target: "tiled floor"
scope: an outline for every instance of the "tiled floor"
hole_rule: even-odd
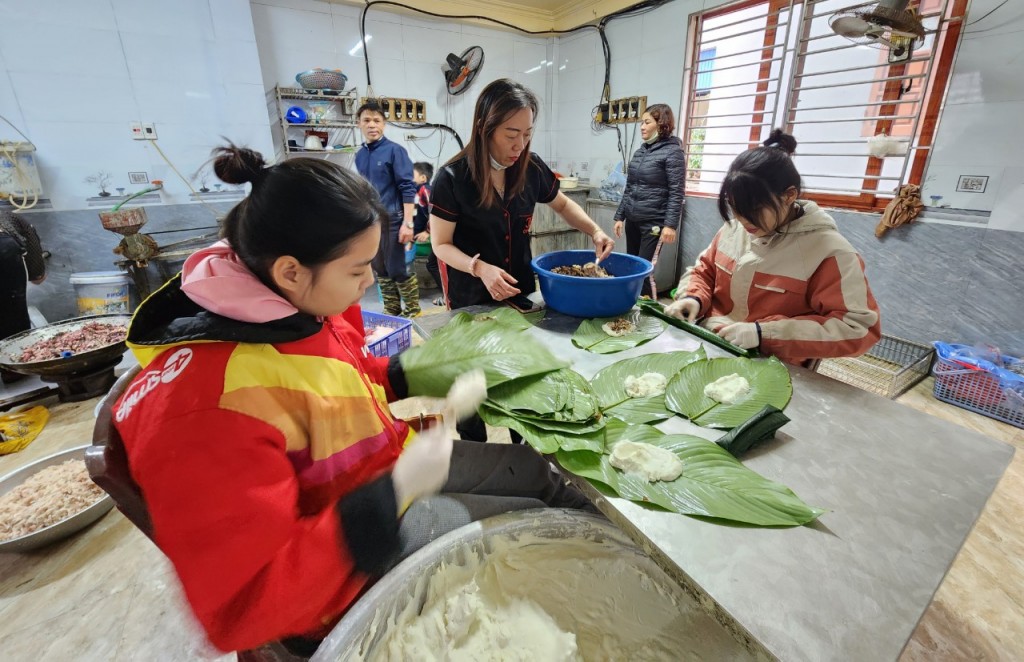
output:
[[[170,662],[201,659],[231,660],[234,656],[220,656],[205,646],[185,607],[170,565],[151,542],[114,509],[88,530],[66,541],[32,553],[0,555],[0,658],[14,662],[42,660],[158,660]],[[1024,660],[1024,524],[1019,513],[1024,512],[1024,453],[1017,454],[945,579],[901,659],[905,661]],[[60,449],[81,445],[90,440],[95,399],[86,402],[51,406],[51,421],[33,444],[16,455],[0,456],[0,475]],[[1024,431],[939,402],[931,398],[929,380],[901,398],[900,402],[1024,449]],[[402,417],[435,410],[438,402],[419,399],[398,403],[393,410]]]

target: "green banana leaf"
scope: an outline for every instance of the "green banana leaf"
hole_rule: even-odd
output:
[[[545,314],[544,310],[535,311],[524,314],[505,306],[487,312],[474,315],[472,319],[476,321],[485,321],[492,320],[508,326],[522,330],[526,330],[530,328],[542,319]]]
[[[669,324],[696,336],[701,339],[724,349],[735,355],[748,358],[755,358],[759,355],[757,349],[743,349],[729,342],[711,331],[700,326],[669,315],[664,312],[665,308],[661,303],[651,300],[640,300],[637,305],[644,314],[655,316]]]
[[[639,310],[634,309],[619,317],[593,319],[582,322],[571,339],[574,345],[591,352],[602,354],[607,354],[627,350],[652,340],[662,333],[666,327],[665,323],[658,319],[653,317],[642,315]],[[636,327],[632,333],[622,336],[610,336],[600,327],[604,324],[620,318],[625,318],[632,322]]]
[[[637,376],[652,372],[662,374],[670,381],[683,367],[694,362],[707,359],[703,346],[692,352],[674,352],[646,355],[623,360],[606,367],[596,374],[592,382],[592,386],[603,414],[631,423],[641,424],[665,420],[673,415],[665,405],[665,394],[644,398],[631,398],[625,394],[624,382],[628,376]]]
[[[508,427],[523,436],[524,440],[542,454],[552,454],[560,449],[570,450],[582,450],[600,452],[604,445],[604,427],[584,432],[574,433],[570,430],[554,431],[541,428],[521,417],[511,415],[485,402],[480,409],[480,416],[487,424],[497,427]],[[587,429],[580,425],[580,430]]]
[[[806,504],[788,488],[765,478],[747,468],[725,450],[713,442],[689,435],[665,435],[650,426],[632,426],[611,420],[605,428],[607,452],[559,450],[556,457],[563,468],[587,479],[604,485],[623,498],[640,503],[654,504],[669,511],[761,526],[795,526],[805,524],[819,517],[824,511]],[[674,481],[649,483],[639,478],[623,473],[611,466],[608,452],[619,440],[627,440],[653,444],[671,451],[683,461],[683,474]]]
[[[488,395],[489,400],[497,406],[514,414],[537,414],[544,418],[567,421],[585,421],[596,416],[599,410],[597,399],[589,382],[576,372],[567,368],[563,368],[543,375],[536,375],[504,383],[491,390]]]
[[[729,429],[739,426],[756,415],[766,404],[781,410],[787,406],[792,396],[792,386],[788,370],[776,357],[765,359],[727,358],[699,362],[686,366],[669,384],[666,393],[666,403],[669,409],[688,418],[697,425],[710,428]],[[737,402],[729,405],[719,403],[703,394],[704,387],[715,380],[734,373],[738,374],[748,380],[752,389]]]
[[[444,397],[458,375],[476,368],[484,369],[489,389],[514,379],[551,372],[568,364],[556,358],[539,342],[518,330],[495,321],[485,321],[471,324],[461,320],[446,327],[421,345],[409,349],[401,354],[399,360],[408,383],[410,396]]]

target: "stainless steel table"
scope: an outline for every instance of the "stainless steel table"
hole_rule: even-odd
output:
[[[623,499],[604,497],[586,481],[569,475],[613,522],[621,527],[753,651],[784,660],[894,660],[899,655],[1013,455],[1011,446],[795,366],[790,369],[795,396],[785,413],[792,419],[773,440],[742,457],[746,466],[793,489],[807,503],[829,510],[815,523],[802,527],[773,529],[727,526],[646,508]],[[671,326],[658,338],[636,349],[610,355],[591,354],[574,347],[569,339],[581,320],[550,311],[530,334],[588,378],[608,364],[642,354],[695,349],[701,341]],[[676,418],[657,426],[667,432],[693,434],[713,439],[722,434]],[[449,321],[451,313],[418,318],[419,327],[427,334]],[[705,345],[709,356],[728,356],[715,346]]]

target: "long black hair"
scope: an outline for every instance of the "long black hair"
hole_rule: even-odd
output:
[[[717,208],[722,219],[727,221],[732,216],[739,216],[763,230],[762,223],[762,210],[770,208],[781,214],[782,195],[791,188],[795,188],[799,194],[801,187],[801,178],[791,158],[797,147],[797,140],[776,127],[761,146],[744,152],[734,159],[721,185]]]
[[[469,144],[448,162],[453,162],[463,157],[467,158],[470,175],[480,194],[481,207],[490,207],[501,202],[490,183],[491,169],[489,147],[490,139],[500,125],[514,114],[524,109],[531,109],[535,122],[539,111],[539,102],[535,94],[523,85],[510,79],[497,79],[486,86],[478,97],[474,112]],[[530,143],[528,142],[516,163],[506,169],[505,186],[509,196],[516,196],[524,190],[531,159]]]
[[[252,189],[249,195],[229,211],[224,220],[221,234],[246,266],[267,285],[276,290],[270,277],[270,269],[276,259],[285,255],[293,257],[306,267],[314,269],[343,255],[351,241],[363,232],[387,218],[376,191],[366,180],[333,163],[309,158],[294,158],[269,167],[261,154],[253,150],[229,144],[214,150],[213,172],[223,181],[230,184],[252,183]]]

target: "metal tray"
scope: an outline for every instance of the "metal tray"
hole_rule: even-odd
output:
[[[127,348],[124,341],[101,347],[68,357],[30,362],[18,362],[14,357],[20,356],[24,349],[39,341],[50,338],[60,332],[75,330],[90,322],[113,322],[122,323],[127,327],[131,319],[129,314],[104,314],[76,318],[59,322],[43,327],[23,332],[0,342],[0,367],[19,373],[37,375],[47,377],[56,377],[85,372],[117,364]]]
[[[42,547],[66,538],[78,532],[94,522],[107,513],[114,505],[110,495],[104,494],[102,498],[87,508],[55,524],[18,538],[0,542],[0,553],[22,552]],[[85,445],[59,452],[36,461],[0,478],[0,496],[9,492],[36,473],[48,467],[59,464],[70,459],[84,459],[86,450],[90,445]]]

